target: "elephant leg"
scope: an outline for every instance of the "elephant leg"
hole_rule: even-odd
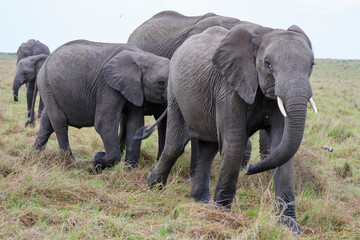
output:
[[[195,175],[197,166],[198,148],[198,140],[196,139],[192,139],[191,142],[191,154],[190,173],[190,179],[192,179]],[[252,145],[250,139],[248,139],[245,151],[245,155],[243,160],[241,166],[242,169],[246,167],[250,159],[252,149]]]
[[[108,167],[112,167],[116,164],[121,160],[121,154],[119,146],[118,133],[119,124],[120,120],[120,116],[121,108],[120,110],[111,105],[111,103],[107,103],[107,108],[103,105],[100,106],[95,118],[95,128],[101,137],[105,148],[105,152],[97,152],[94,157],[94,168],[96,172],[100,172],[104,169]],[[109,111],[110,108],[113,111]],[[116,114],[117,111],[120,114]]]
[[[201,202],[208,203],[210,200],[209,186],[211,169],[212,163],[215,156],[218,150],[218,142],[207,142],[198,140],[198,149],[197,170],[195,175],[192,180],[192,186],[191,195],[195,200],[197,202]]]
[[[27,105],[28,115],[27,113],[28,118],[30,118],[30,114],[31,110],[32,102],[34,90],[34,86],[35,82],[28,82],[26,83],[27,91]]]
[[[246,146],[244,158],[242,162],[241,167],[242,169],[246,167],[249,161],[251,156],[252,146],[250,139],[247,140],[247,144]]]
[[[120,119],[119,134],[119,144],[121,153],[123,153],[126,147],[126,131],[125,120],[125,116],[126,115],[122,114]]]
[[[276,211],[277,215],[281,215],[280,221],[279,223],[284,225],[290,228],[295,233],[300,233],[301,230],[296,218],[295,205],[294,182],[294,157],[291,160],[279,167],[273,170],[273,174],[276,204]],[[271,149],[273,152],[280,142],[282,135],[282,130],[275,130],[277,129],[271,131]]]
[[[270,140],[268,136],[267,131],[263,129],[261,129],[259,135],[259,141],[260,155],[260,159],[263,160],[270,155],[270,149],[271,145]]]
[[[221,206],[224,206],[230,210],[233,199],[236,192],[236,185],[238,177],[243,161],[248,138],[246,133],[245,116],[241,108],[235,111],[227,106],[219,105],[217,109],[217,119],[216,119],[218,130],[218,139],[221,157],[221,162],[218,180],[215,192],[214,198],[214,202]]]
[[[41,96],[40,97],[39,105],[38,112],[38,118],[41,118],[43,109],[44,109],[44,106]]]
[[[134,140],[134,137],[137,130],[144,126],[144,118],[143,109],[139,107],[134,107],[134,108],[127,112],[125,124],[126,126],[126,150],[125,163],[134,168],[138,165],[140,157],[141,144],[141,140]]]
[[[60,149],[62,150],[60,151],[67,153],[70,158],[74,159],[69,143],[68,134],[68,126],[69,125],[65,124],[59,129],[55,129],[55,131]]]
[[[43,150],[50,136],[54,131],[54,130],[50,121],[50,119],[45,109],[43,112],[43,115],[40,122],[40,127],[37,136],[34,146],[35,149],[38,150]]]
[[[191,154],[190,171],[190,179],[191,179],[195,176],[197,164],[198,154],[198,140],[196,139],[192,139],[191,142]]]
[[[158,150],[157,161],[158,161],[164,149],[166,133],[166,127],[167,117],[163,117],[165,118],[159,123],[158,128]],[[155,117],[156,120],[161,116],[159,115]]]
[[[171,169],[175,163],[178,157],[181,156],[184,151],[185,146],[189,140],[188,131],[186,127],[185,122],[178,107],[176,103],[172,103],[170,108],[168,109],[168,113],[166,135],[166,140],[165,144],[164,149],[158,162],[153,171],[148,174],[147,181],[149,187],[153,187],[156,184],[161,183],[165,185],[169,174]]]

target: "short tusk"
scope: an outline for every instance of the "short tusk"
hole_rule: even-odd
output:
[[[314,101],[312,97],[309,99],[309,103],[310,102],[312,109],[313,107],[313,109],[315,113],[318,113],[317,108]]]
[[[288,117],[287,116],[284,106],[283,101],[279,98],[281,97],[277,97],[277,100],[278,106],[280,110],[280,111],[284,117]]]

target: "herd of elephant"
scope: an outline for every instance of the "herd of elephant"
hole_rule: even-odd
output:
[[[68,138],[68,125],[78,128],[94,126],[103,141],[105,152],[97,152],[94,157],[94,169],[98,172],[119,162],[125,149],[125,163],[132,167],[137,167],[140,155],[141,137],[134,138],[139,129],[144,129],[144,115],[154,115],[158,128],[158,163],[148,176],[147,181],[150,187],[165,185],[172,166],[183,152],[186,144],[192,140],[191,167],[192,186],[191,195],[197,202],[210,203],[209,185],[211,168],[215,155],[220,151],[221,161],[213,202],[229,209],[233,200],[240,170],[247,166],[247,176],[272,169],[277,206],[277,214],[281,215],[279,222],[297,233],[301,231],[296,219],[294,188],[294,156],[303,138],[308,101],[316,112],[309,80],[314,62],[311,42],[302,29],[294,25],[285,30],[270,28],[232,18],[209,13],[202,16],[185,16],[173,11],[164,11],[155,15],[133,31],[126,44],[92,42],[84,40],[71,41],[61,46],[50,54],[49,48],[38,41],[30,40],[19,47],[17,54],[17,66],[13,86],[14,101],[18,101],[18,90],[23,83],[27,85],[28,124],[34,123],[34,106],[37,90],[41,96],[38,114],[41,119],[34,149],[43,150],[51,134],[55,131],[61,151],[66,151],[73,158]],[[250,137],[260,129],[260,150],[263,159],[254,165],[248,164],[251,150]]]

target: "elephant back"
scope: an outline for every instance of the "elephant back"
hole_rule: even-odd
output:
[[[157,14],[145,22],[136,29],[134,31],[129,37],[128,42],[135,45],[145,51],[150,52],[156,55],[168,58],[171,58],[176,49],[183,43],[188,36],[188,33],[196,23],[207,17],[216,16],[215,14],[209,13],[202,16],[196,16],[188,17],[173,11],[165,11]]]

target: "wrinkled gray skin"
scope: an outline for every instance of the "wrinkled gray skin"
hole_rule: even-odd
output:
[[[30,56],[38,55],[42,54],[49,55],[50,51],[48,47],[44,44],[39,41],[33,39],[29,39],[26,43],[22,43],[18,49],[17,54],[17,65],[23,59]],[[30,112],[34,89],[35,82],[33,81],[26,81],[24,82],[22,78],[16,78],[15,76],[13,84],[13,89],[14,101],[18,101],[18,92],[20,87],[25,83],[26,83],[27,91],[27,99],[28,119],[30,116]],[[40,100],[38,112],[38,117],[40,118],[41,117],[41,113],[43,109],[43,104],[40,96]]]
[[[174,53],[186,39],[195,34],[201,33],[208,28],[214,26],[221,26],[229,30],[241,22],[238,19],[215,15],[217,14],[210,13],[200,16],[193,16],[189,17],[173,11],[164,11],[155,15],[137,28],[133,32],[129,37],[128,42],[137,46],[143,50],[164,57],[171,59]],[[158,160],[162,152],[165,144],[166,118],[158,125],[158,135],[159,133],[158,144],[159,148],[158,153]],[[166,105],[150,104],[146,107],[145,115],[152,115],[157,119],[166,108]],[[195,172],[196,160],[197,141],[192,141],[192,154],[190,175],[193,176]],[[248,140],[248,146],[247,159],[249,159],[251,150],[251,142]],[[120,144],[122,147],[125,145],[124,140],[120,140]],[[122,139],[125,139],[126,133],[122,132]]]
[[[312,94],[309,79],[314,61],[311,44],[304,32],[298,26],[292,26],[287,30],[266,28],[252,23],[243,22],[230,30],[220,27],[212,27],[200,34],[191,37],[180,46],[171,59],[168,92],[168,113],[166,139],[164,150],[155,169],[148,175],[148,183],[151,187],[158,183],[165,184],[172,166],[183,152],[186,143],[193,138],[199,139],[198,165],[193,182],[191,194],[196,201],[210,202],[209,185],[209,177],[214,156],[219,150],[222,158],[214,199],[217,204],[230,208],[236,189],[236,185],[248,138],[259,129],[265,129],[271,143],[271,155],[257,164],[248,166],[247,175],[273,169],[276,200],[281,205],[277,210],[284,213],[281,223],[287,225],[295,232],[301,231],[296,220],[295,208],[293,157],[301,143],[303,135],[308,101]],[[287,115],[285,119],[280,112],[276,100],[277,95],[283,100]]]
[[[39,54],[41,55],[37,55],[24,58],[17,63],[16,71],[13,83],[13,88],[15,89],[19,89],[19,85],[26,83],[29,85],[35,85],[36,77],[39,71],[46,59],[47,59],[48,55],[44,54]],[[40,101],[41,105],[39,107],[39,111],[42,111],[43,105],[41,99]],[[35,94],[33,90],[31,93],[32,95],[36,97],[36,92]],[[31,111],[29,111],[29,115],[28,115],[30,118]],[[41,112],[39,112],[39,117],[41,116]],[[30,108],[31,106],[31,101],[30,103]],[[14,97],[15,99],[15,95],[14,93]],[[35,86],[34,89],[32,89],[35,90]]]
[[[100,134],[106,151],[96,153],[94,159],[94,168],[98,171],[116,164],[122,158],[118,142],[118,131],[121,112],[126,115],[126,124],[127,140],[131,140],[137,129],[144,124],[143,114],[145,101],[160,104],[165,104],[166,98],[166,89],[169,70],[169,60],[141,50],[134,46],[125,44],[100,43],[83,40],[76,40],[61,46],[49,56],[38,74],[37,85],[45,106],[40,127],[34,147],[39,150],[44,147],[51,133],[55,131],[61,151],[68,151],[72,157],[68,139],[68,126],[73,126],[77,128],[95,126],[96,131]],[[127,148],[131,150],[133,146],[128,144]],[[131,165],[135,163],[126,162]]]

